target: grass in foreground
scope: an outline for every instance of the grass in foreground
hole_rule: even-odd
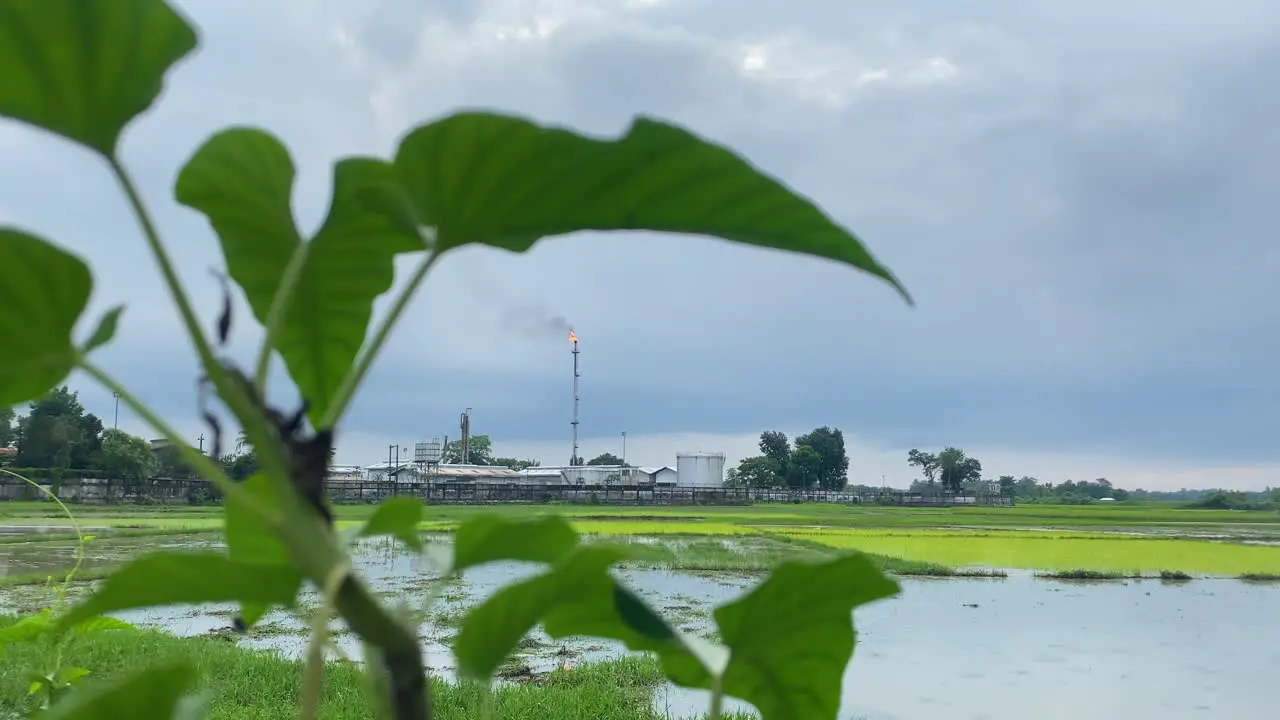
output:
[[[182,639],[154,631],[104,633],[74,640],[65,657],[65,664],[91,669],[93,681],[107,681],[125,671],[175,659],[186,659],[198,667],[202,687],[212,692],[213,704],[207,717],[213,720],[291,720],[297,717],[301,664],[268,652],[245,649],[223,639],[208,637]],[[508,720],[601,720],[664,720],[652,707],[653,690],[663,681],[657,661],[644,657],[625,658],[556,671],[526,683],[498,685],[494,693],[496,716]],[[26,706],[26,670],[42,670],[54,651],[46,641],[8,645],[0,678],[0,716],[16,715]],[[364,681],[357,666],[333,662],[327,668],[320,717],[329,720],[363,720],[370,716],[364,694]],[[449,684],[436,679],[432,684],[435,713],[437,720],[461,720],[480,717],[481,693],[478,684]],[[15,621],[15,617],[0,618],[0,627]]]

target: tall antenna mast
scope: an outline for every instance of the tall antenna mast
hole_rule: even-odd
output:
[[[579,403],[580,399],[579,392],[579,350],[578,339],[575,332],[571,329],[569,333],[569,339],[572,343],[573,369],[573,412],[571,424],[572,434],[572,451],[570,465],[575,466],[580,464],[578,453],[579,449],[578,440],[579,412]]]

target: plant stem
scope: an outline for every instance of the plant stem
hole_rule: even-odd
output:
[[[264,337],[257,361],[255,373],[255,383],[264,396],[266,392],[271,354],[276,345],[275,338],[300,279],[310,253],[311,242],[301,241],[293,253],[281,279],[266,318]]]
[[[354,395],[391,332],[429,271],[441,254],[437,252],[430,252],[419,265],[405,289],[400,293],[388,314],[384,317],[372,341],[365,349],[358,360],[356,365],[344,378],[320,425],[327,428],[333,427],[342,416]]]
[[[274,524],[279,524],[279,519],[238,484],[230,480],[210,458],[189,445],[164,421],[120,383],[82,356],[77,365],[106,388],[117,393],[122,400],[149,425],[178,449],[182,456],[198,473],[211,481],[228,497],[233,497],[260,517]]]
[[[324,667],[324,650],[327,643],[328,624],[331,617],[337,592],[350,570],[350,563],[346,563],[335,566],[321,589],[321,605],[311,619],[312,632],[305,659],[300,715],[302,720],[317,720]]]
[[[222,367],[217,363],[208,340],[201,329],[188,297],[160,238],[155,225],[127,169],[113,156],[108,159],[112,171],[125,194],[163,276],[170,293],[178,309],[189,336],[194,343],[202,365],[211,374]]]
[[[259,461],[268,475],[278,478],[287,478],[287,463],[280,451],[271,441],[272,437],[261,415],[241,388],[230,381],[222,365],[218,362],[193,310],[184,288],[175,270],[148,210],[129,173],[116,157],[109,157],[108,162],[125,195],[164,278],[170,293],[178,309],[187,334],[195,347],[202,367],[217,389],[219,396],[227,405],[245,429],[258,454]]]
[[[23,475],[0,467],[0,472],[18,478],[50,498],[66,515],[77,537],[76,557],[74,565],[68,572],[56,593],[56,606],[50,609],[55,617],[60,611],[66,600],[66,595],[72,581],[82,565],[85,558],[85,537],[75,516],[56,494]],[[61,669],[65,651],[71,635],[67,633],[58,638],[52,669],[47,673],[47,677],[55,677]],[[50,695],[54,691],[50,686]]]
[[[723,710],[723,693],[721,676],[716,675],[713,681],[711,692],[710,707],[708,715],[708,720],[720,720]]]

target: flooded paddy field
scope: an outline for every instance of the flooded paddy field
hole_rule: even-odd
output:
[[[845,676],[841,718],[1112,718],[1129,720],[1265,716],[1272,711],[1267,682],[1280,662],[1280,625],[1272,621],[1280,586],[1217,578],[1178,583],[1149,580],[1094,583],[1048,581],[1016,569],[1003,578],[901,578],[902,595],[858,609],[859,646]],[[710,611],[755,583],[764,568],[786,557],[814,557],[830,550],[814,544],[739,534],[731,536],[647,536],[628,538],[639,560],[618,570],[618,576],[686,632],[711,635]],[[358,567],[376,591],[418,612],[420,635],[432,672],[446,681],[454,677],[450,644],[466,611],[500,587],[532,572],[532,567],[508,563],[473,568],[457,580],[442,580],[434,555],[414,556],[389,541],[365,541],[359,546]],[[508,687],[553,686],[575,672],[618,672],[636,682],[653,718],[690,718],[706,710],[706,695],[657,683],[653,664],[608,665],[627,653],[618,645],[600,640],[553,641],[536,629],[499,673]],[[243,637],[228,631],[234,607],[213,605],[120,612],[120,619],[175,635],[226,638],[225,644],[297,658],[306,644],[305,613],[317,603],[315,593],[305,593],[298,613],[274,611]],[[96,539],[88,545],[88,566],[108,567],[146,549],[216,547],[220,540],[208,534]],[[18,573],[63,571],[75,558],[74,544],[32,538],[32,542],[0,544],[0,568]],[[0,588],[0,613],[28,612],[48,604],[48,589],[35,585]],[[339,652],[357,660],[361,654],[354,637],[338,626],[336,639]],[[431,535],[434,548],[447,550],[448,535]],[[74,585],[73,594],[84,592],[92,583]],[[617,534],[592,540],[624,541]]]

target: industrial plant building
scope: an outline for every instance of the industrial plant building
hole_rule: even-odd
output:
[[[677,455],[675,466],[646,467],[589,465],[558,466],[542,466],[519,470],[500,466],[451,464],[429,461],[432,453],[428,452],[413,462],[379,462],[362,468],[355,466],[336,466],[331,468],[329,481],[333,484],[390,483],[411,485],[472,483],[476,484],[557,487],[573,486],[582,487],[637,486],[662,487],[723,488],[726,457],[723,453],[683,453]]]

